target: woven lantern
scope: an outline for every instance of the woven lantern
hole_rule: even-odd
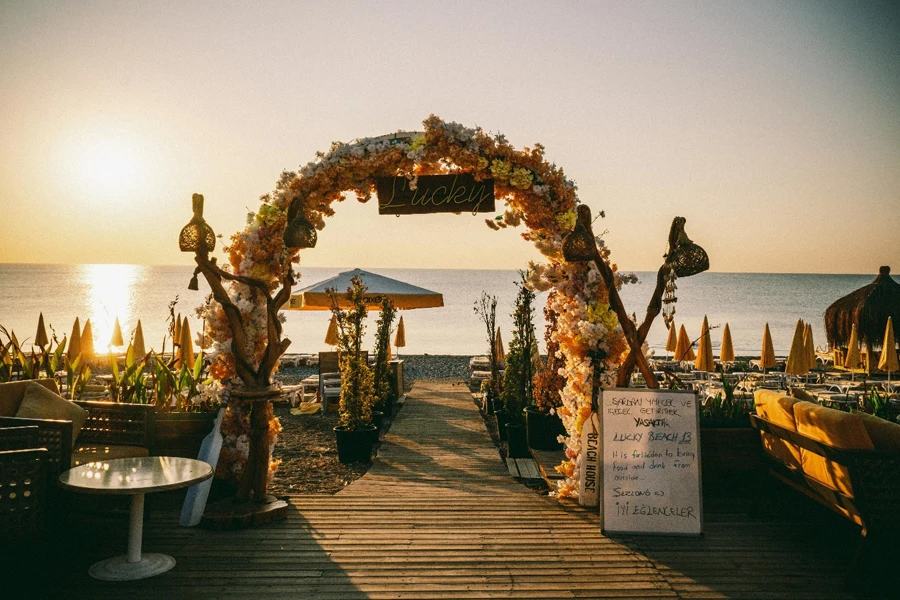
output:
[[[181,231],[179,237],[179,247],[182,252],[198,252],[207,253],[213,251],[215,247],[215,235],[212,229],[206,222],[203,217],[203,205],[204,199],[201,194],[193,194],[192,200],[193,204],[193,216],[191,220]]]
[[[588,224],[590,224],[590,213],[589,208],[584,205],[578,205],[578,219],[574,228],[565,238],[562,246],[564,259],[568,262],[587,262],[593,259],[596,254],[596,241],[588,229]]]
[[[288,221],[283,236],[284,245],[288,248],[297,248],[302,249],[315,247],[317,242],[317,232],[313,224],[304,216],[303,203],[302,198],[298,197],[291,201],[288,212]]]

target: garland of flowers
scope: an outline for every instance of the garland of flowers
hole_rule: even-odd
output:
[[[320,231],[325,225],[325,218],[334,215],[333,202],[344,200],[349,191],[365,203],[375,194],[375,177],[406,176],[414,190],[419,175],[471,173],[477,181],[493,178],[496,197],[507,204],[503,214],[485,221],[492,230],[524,224],[523,239],[532,242],[548,261],[542,265],[529,264],[529,286],[538,291],[555,288],[560,292],[551,299],[551,307],[559,316],[556,335],[567,385],[561,391],[562,406],[557,411],[567,429],[567,460],[558,468],[566,477],[557,490],[560,496],[577,496],[581,426],[591,409],[591,388],[594,368],[602,385],[611,385],[627,346],[615,315],[608,307],[608,291],[595,267],[582,263],[565,263],[561,252],[563,237],[574,228],[578,201],[575,184],[555,165],[545,160],[543,145],[517,150],[501,135],[492,136],[478,128],[469,128],[431,116],[423,122],[425,131],[359,139],[351,143],[337,143],[295,173],[283,172],[274,193],[262,197],[258,212],[250,215],[246,229],[232,237],[228,252],[233,271],[278,286],[284,265],[298,260],[296,252],[284,248],[282,237],[287,219],[300,213]],[[234,375],[234,359],[230,352],[231,337],[222,313],[214,306],[206,308],[207,333],[213,341],[211,374],[218,380]],[[232,281],[246,324],[248,350],[259,356],[265,344],[265,314],[258,292]],[[609,250],[601,247],[605,259]]]

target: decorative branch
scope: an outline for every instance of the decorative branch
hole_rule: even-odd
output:
[[[600,273],[608,290],[610,307],[616,314],[630,348],[630,353],[636,357],[638,367],[650,388],[658,388],[659,385],[641,349],[641,343],[638,339],[637,331],[633,322],[626,311],[616,288],[614,272],[600,254],[595,244],[590,244],[590,250],[592,255],[592,260]],[[589,206],[582,204],[578,206],[577,216],[580,222],[586,229],[591,238],[594,238],[591,222],[591,215]]]

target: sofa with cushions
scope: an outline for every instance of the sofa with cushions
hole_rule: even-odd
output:
[[[143,456],[147,456],[155,408],[151,406],[98,401],[69,401],[59,395],[55,381],[49,378],[0,384],[0,428],[38,426],[38,445],[48,450],[47,458],[50,474],[55,475],[73,466],[98,460]]]
[[[892,534],[900,531],[900,425],[860,412],[849,413],[823,407],[813,402],[771,390],[757,390],[754,395],[757,415],[750,415],[753,426],[760,430],[764,451],[771,460],[771,473],[780,480],[861,526],[863,539],[873,532]],[[804,397],[799,390],[796,395]]]

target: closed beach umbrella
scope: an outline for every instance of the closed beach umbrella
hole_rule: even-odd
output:
[[[395,336],[394,343],[398,350],[398,356],[399,354],[399,347],[405,347],[406,343],[405,334],[405,327],[403,319],[401,315],[398,325]]]
[[[345,292],[351,284],[351,278],[358,275],[366,287],[365,297],[366,307],[371,310],[380,310],[384,298],[389,298],[397,309],[410,309],[440,307],[444,306],[442,294],[397,280],[358,269],[354,269],[305,288],[292,296],[287,308],[291,310],[331,310],[331,300],[327,290],[334,287],[340,308],[352,308],[346,299]]]
[[[195,359],[189,323],[186,317],[182,320],[181,335],[182,333],[181,344],[179,351],[182,355],[183,361],[189,369],[193,369],[195,364]]]
[[[858,338],[857,327],[853,323],[850,336],[848,343],[847,355],[844,364],[845,367],[849,369],[855,369],[859,366],[861,358],[860,355],[860,347]]]
[[[326,335],[324,340],[326,344],[331,346],[335,346],[339,344],[338,330],[338,326],[336,316],[332,315],[327,331]]]
[[[92,329],[90,318],[88,318],[81,333],[82,354],[85,360],[90,360],[95,358]]]
[[[674,353],[677,348],[677,333],[675,327],[674,320],[669,329],[665,349],[668,352]]]
[[[115,320],[113,331],[109,345],[113,347],[119,347],[124,346],[124,341],[121,328],[118,317],[116,317]]]
[[[888,372],[888,381],[890,381],[890,372],[900,370],[900,360],[897,352],[894,331],[892,324],[892,320],[889,316],[887,323],[880,359],[878,364],[878,368],[884,371]]]
[[[709,331],[708,318],[704,316],[701,335],[695,364],[695,368],[701,371],[710,372],[715,370],[715,366],[712,349],[710,332]]]
[[[735,362],[735,356],[732,339],[728,323],[726,323],[724,327],[722,343],[720,351],[720,361],[725,362]]]
[[[811,370],[815,368],[817,364],[817,360],[813,336],[812,328],[810,323],[806,323],[803,340],[807,353],[807,358],[808,368]]]
[[[494,350],[495,358],[498,364],[505,360],[505,349],[500,330],[498,329],[496,332],[494,343]]]
[[[675,360],[693,360],[697,358],[694,354],[694,350],[691,346],[691,340],[687,335],[687,328],[686,330],[683,324],[678,331],[678,342],[675,349]]]
[[[803,340],[805,325],[802,320],[798,320],[793,337],[789,354],[785,368],[785,372],[798,376],[802,376],[807,374],[809,370],[808,364],[807,350]]]
[[[135,328],[133,345],[135,360],[138,361],[142,360],[146,354],[144,338],[141,322],[139,319]]]
[[[768,323],[765,324],[760,361],[760,365],[763,370],[774,367],[776,363],[774,348]]]
[[[176,317],[173,334],[173,345],[180,345],[182,338],[182,320],[180,312]]]
[[[683,324],[680,328],[674,357],[676,361],[687,361],[694,360],[696,357],[693,351],[691,342],[687,334],[685,326]]]
[[[41,348],[48,345],[49,341],[46,330],[43,316],[41,311],[39,316],[39,320],[36,334],[34,344]]]
[[[68,344],[67,353],[67,357],[71,363],[73,361],[81,354],[81,331],[79,318],[76,317]]]

